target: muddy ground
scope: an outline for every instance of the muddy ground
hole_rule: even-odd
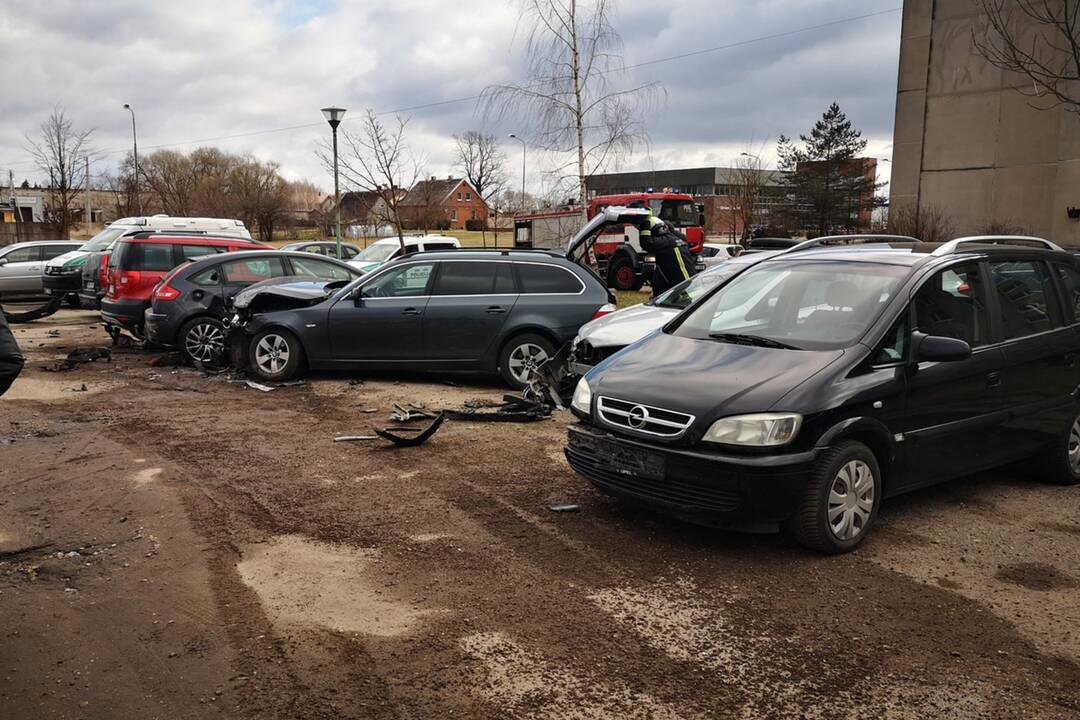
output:
[[[433,378],[319,375],[304,385],[264,393],[189,369],[153,367],[134,349],[63,373],[43,370],[76,345],[102,344],[106,337],[89,312],[66,311],[15,331],[30,359],[24,374],[0,403],[0,716],[7,718],[653,718],[1080,718],[1080,489],[1044,485],[1021,468],[968,478],[886,503],[877,530],[855,554],[826,558],[803,551],[783,536],[738,534],[696,528],[626,507],[597,493],[569,470],[560,454],[568,416],[527,426],[449,423],[422,448],[390,450],[378,443],[334,444],[331,438],[383,425],[393,401],[420,402],[431,408],[502,395],[493,381],[460,378],[455,388]],[[554,514],[551,503],[580,503],[579,513]]]

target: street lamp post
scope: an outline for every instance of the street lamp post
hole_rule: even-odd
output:
[[[130,112],[132,121],[133,145],[134,177],[134,183],[138,214],[141,216],[143,213],[139,180],[139,167],[137,149],[137,138],[135,112],[130,104],[126,103],[122,106]]]
[[[328,107],[321,110],[332,129],[333,162],[334,168],[335,221],[336,256],[340,261],[343,257],[341,235],[341,225],[340,202],[338,156],[337,129],[346,111],[344,108],[334,107]]]
[[[525,206],[526,170],[526,142],[514,133],[510,133],[507,137],[517,140],[522,143],[522,173],[521,196],[520,200],[522,208],[522,212],[524,212]]]

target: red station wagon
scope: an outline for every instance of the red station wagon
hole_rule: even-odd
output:
[[[107,292],[101,303],[101,316],[108,333],[116,340],[123,330],[141,339],[144,335],[144,312],[150,305],[153,290],[171,270],[189,259],[234,251],[269,249],[266,245],[249,239],[203,236],[187,236],[147,233],[139,234],[120,240],[109,257]]]

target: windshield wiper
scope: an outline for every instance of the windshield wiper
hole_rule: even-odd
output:
[[[716,340],[736,344],[781,349],[800,350],[801,348],[768,338],[754,335],[725,333],[710,333],[709,338]]]

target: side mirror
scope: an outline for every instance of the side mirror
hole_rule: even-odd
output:
[[[914,348],[913,357],[918,361],[948,362],[965,360],[971,357],[972,351],[970,345],[965,341],[959,339],[940,336],[932,336],[917,332],[912,335]]]
[[[9,262],[7,258],[0,258],[0,266],[4,266],[5,265]]]
[[[355,307],[362,307],[364,303],[363,298],[363,291],[362,287],[357,287],[352,290],[350,294],[352,298]]]

